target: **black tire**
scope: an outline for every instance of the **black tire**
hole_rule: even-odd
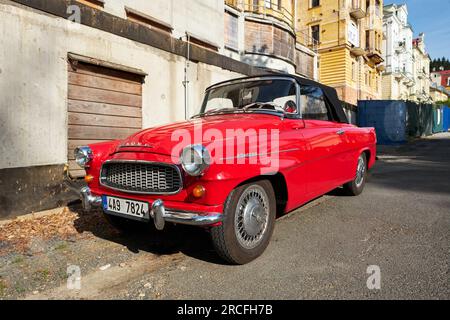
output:
[[[268,245],[272,236],[274,228],[276,215],[276,197],[272,186],[270,182],[266,180],[250,183],[239,187],[232,191],[228,197],[224,206],[224,218],[222,224],[219,226],[211,228],[211,235],[214,246],[218,254],[225,260],[233,264],[241,265],[248,263],[257,258],[264,252]],[[264,207],[269,211],[264,211],[265,222],[262,223],[264,231],[260,231],[259,240],[255,242],[255,246],[251,248],[247,248],[241,244],[235,227],[236,223],[237,206],[243,194],[255,188],[259,190],[264,189],[267,203]],[[258,220],[258,224],[262,222],[258,218],[254,218],[254,210],[251,210],[252,219]],[[261,217],[259,214],[257,214],[260,219]],[[242,217],[245,215],[242,212]]]
[[[348,183],[343,186],[344,188],[345,193],[350,196],[356,196],[360,195],[363,191],[366,183],[367,175],[367,158],[365,153],[363,153],[358,157],[357,168],[357,172],[356,176],[354,180]],[[358,173],[359,169],[358,169],[360,160],[364,162],[364,171],[362,175],[362,181],[359,181],[358,177]]]

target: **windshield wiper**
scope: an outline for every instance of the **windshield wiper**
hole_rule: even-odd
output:
[[[224,114],[237,113],[245,113],[246,111],[242,109],[232,108],[225,108],[221,109],[213,109],[206,112],[201,113],[192,117],[193,118],[197,118],[210,115]]]
[[[243,107],[242,109],[246,111],[247,112],[256,112],[260,111],[271,112],[275,112],[282,113],[284,116],[286,113],[282,107],[272,102],[254,102]],[[272,108],[265,108],[265,106],[269,106]]]
[[[241,108],[231,108],[213,109],[206,112],[201,113],[192,117],[191,119],[204,117],[205,116],[222,114],[245,113],[256,113],[260,112],[267,113],[279,113],[284,116],[286,113],[282,107],[272,102],[255,102],[244,106]],[[264,108],[264,106],[269,106],[272,108]]]

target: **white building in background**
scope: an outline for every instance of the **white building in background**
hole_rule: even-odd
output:
[[[413,43],[413,31],[411,26],[408,22],[408,12],[406,4],[396,5],[398,4],[391,4],[384,7],[383,29],[385,36],[383,41],[384,51],[383,49],[386,68],[383,78],[383,99],[392,100],[410,100],[412,89],[416,84],[414,74]]]

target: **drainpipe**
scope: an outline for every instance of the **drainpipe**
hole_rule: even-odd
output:
[[[342,1],[338,0],[338,12],[337,10],[338,16],[338,48],[340,45],[340,14],[341,2]]]
[[[183,83],[184,89],[185,111],[185,120],[188,120],[189,100],[189,89],[188,91],[189,79],[188,72],[190,64],[190,36],[187,32],[186,34],[187,46],[187,55],[185,60],[184,75],[184,79]]]
[[[295,0],[294,3],[294,9],[293,7],[294,15],[294,31],[297,38],[298,27],[297,26],[298,16],[298,12],[297,8],[298,4],[298,0]]]

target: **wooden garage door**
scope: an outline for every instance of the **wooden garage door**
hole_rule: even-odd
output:
[[[93,143],[125,138],[142,128],[142,76],[89,64],[80,62],[70,62],[69,66],[68,83],[68,140],[69,172],[72,177],[83,177],[86,173],[75,164],[73,151],[76,147]]]

